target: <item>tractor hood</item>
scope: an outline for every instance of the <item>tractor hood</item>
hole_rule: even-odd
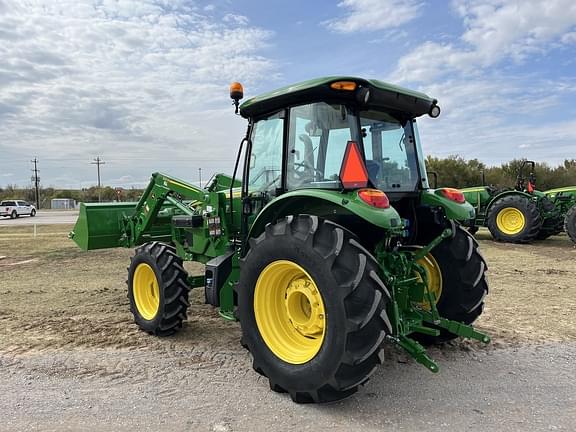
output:
[[[350,102],[359,104],[365,109],[373,109],[389,111],[399,118],[406,119],[414,118],[431,112],[437,101],[422,93],[390,84],[382,81],[345,76],[333,76],[314,79],[281,88],[271,92],[249,99],[240,106],[240,112],[243,117],[248,118],[260,117],[288,106],[323,101],[329,103],[343,103]],[[335,83],[354,83],[353,89],[346,89],[334,88]]]
[[[569,186],[567,187],[557,188],[545,191],[544,194],[550,198],[554,198],[557,195],[571,196],[575,196],[576,198],[576,186]]]

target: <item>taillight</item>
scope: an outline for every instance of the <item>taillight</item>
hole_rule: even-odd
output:
[[[374,207],[379,208],[389,208],[390,206],[389,200],[387,196],[383,191],[375,189],[362,189],[358,191],[358,196],[366,203]]]
[[[459,190],[454,188],[442,188],[440,190],[442,194],[445,198],[449,199],[458,203],[462,203],[466,202],[464,194]]]

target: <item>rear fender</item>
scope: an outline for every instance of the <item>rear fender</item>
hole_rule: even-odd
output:
[[[249,238],[258,237],[263,231],[268,223],[273,223],[282,218],[289,215],[308,214],[315,215],[322,218],[334,221],[350,229],[354,225],[360,221],[381,229],[402,232],[402,218],[392,206],[385,209],[373,207],[361,200],[358,196],[357,191],[345,192],[308,189],[303,189],[286,193],[267,204],[257,216],[250,228]]]
[[[468,202],[461,203],[448,199],[441,194],[441,189],[434,190],[431,189],[422,191],[421,196],[421,203],[433,207],[443,207],[446,217],[451,220],[466,221],[475,218],[475,208]]]

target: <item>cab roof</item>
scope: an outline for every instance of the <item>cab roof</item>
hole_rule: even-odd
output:
[[[313,79],[286,86],[247,100],[240,107],[240,114],[246,118],[263,116],[286,107],[321,101],[329,103],[340,103],[353,102],[360,103],[369,108],[386,110],[394,112],[400,117],[409,118],[417,117],[429,112],[431,108],[437,101],[423,93],[398,86],[379,80],[347,76],[332,76]],[[356,83],[357,87],[355,91],[333,89],[330,85],[342,81],[351,81]],[[367,102],[362,102],[367,88],[370,94]]]

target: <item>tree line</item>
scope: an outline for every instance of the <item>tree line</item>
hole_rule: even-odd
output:
[[[486,185],[492,185],[500,187],[514,187],[519,169],[525,159],[515,159],[497,166],[487,166],[477,159],[467,160],[459,156],[450,156],[446,158],[440,158],[428,156],[426,160],[426,165],[429,175],[430,185],[434,186],[434,176],[429,173],[434,171],[437,175],[438,187],[449,187],[462,188],[482,185],[483,178]],[[551,166],[546,163],[536,163],[535,170],[537,189],[542,191],[565,186],[576,186],[576,159],[566,159],[561,165]],[[531,167],[526,166],[524,170],[524,176],[528,176]]]
[[[61,189],[50,187],[39,187],[40,208],[51,208],[51,199],[60,198],[72,199],[78,202],[99,202],[99,192],[97,186],[83,189]],[[137,201],[143,192],[143,189],[138,189],[134,188],[128,189],[122,189],[106,186],[101,188],[100,193],[100,198],[102,202],[122,201]],[[20,199],[25,200],[31,203],[35,203],[35,192],[34,187],[19,188],[13,185],[9,185],[3,188],[0,187],[0,200],[9,199]]]
[[[458,156],[450,156],[446,158],[440,158],[429,156],[425,159],[431,185],[434,186],[434,177],[431,172],[437,173],[437,187],[449,187],[462,188],[482,185],[483,177],[486,185],[493,185],[501,187],[514,187],[518,171],[524,159],[515,159],[497,166],[488,166],[477,159],[468,160]],[[546,163],[536,163],[535,171],[537,189],[544,190],[566,186],[576,186],[576,159],[565,159],[562,165],[552,166]],[[78,202],[99,202],[98,188],[94,186],[89,188],[79,190],[69,189],[59,189],[51,187],[40,187],[40,194],[41,208],[50,208],[50,203],[53,198],[65,198],[72,199]],[[101,188],[100,195],[102,202],[123,201],[137,201],[144,189],[120,189],[106,186]],[[33,187],[19,188],[12,184],[0,189],[0,200],[7,199],[22,199],[31,202],[35,202],[35,192]],[[530,173],[525,169],[525,176]]]

